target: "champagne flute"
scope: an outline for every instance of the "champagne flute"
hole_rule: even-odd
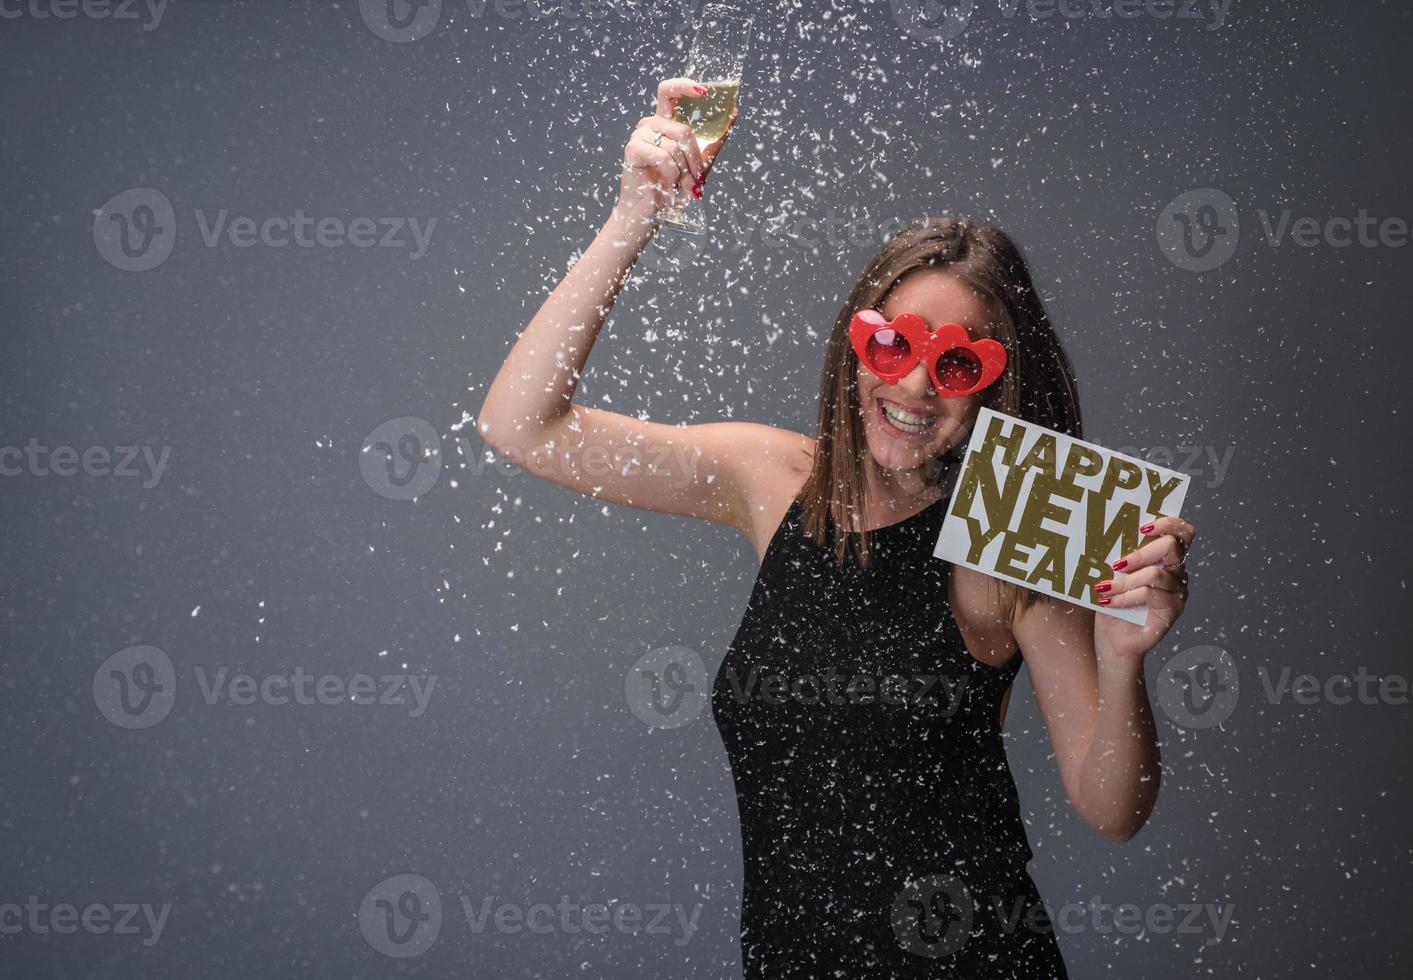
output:
[[[674,118],[691,126],[699,150],[704,151],[724,137],[731,124],[731,118],[736,106],[753,17],[727,4],[709,3],[703,7],[690,50],[684,75],[697,81],[708,89],[705,95],[681,97],[676,100]],[[664,212],[662,223],[683,233],[699,235],[707,231],[703,203],[692,204],[696,198],[686,197]]]

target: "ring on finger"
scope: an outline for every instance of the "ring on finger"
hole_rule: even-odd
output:
[[[684,144],[674,139],[673,146],[681,155],[680,160],[677,154],[668,151],[679,168],[683,170],[690,170],[690,164],[685,152],[686,148]],[[655,147],[662,148],[662,142],[667,134],[659,130],[656,135],[650,142]]]

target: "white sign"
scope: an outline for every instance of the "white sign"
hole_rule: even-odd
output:
[[[1136,624],[1146,621],[1147,606],[1117,609],[1095,604],[1091,588],[1096,582],[1125,577],[1112,569],[1112,562],[1141,546],[1140,526],[1160,516],[1178,516],[1190,481],[1188,476],[989,409],[980,410],[934,552],[934,556]]]

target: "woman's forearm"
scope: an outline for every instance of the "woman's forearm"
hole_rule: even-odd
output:
[[[1147,820],[1156,802],[1160,780],[1160,762],[1156,731],[1141,661],[1098,652],[1099,703],[1093,739],[1081,770],[1079,813],[1105,837],[1120,841],[1131,838]]]
[[[653,228],[644,218],[617,205],[580,258],[553,290],[520,335],[491,384],[477,418],[478,431],[486,441],[503,450],[543,443],[543,434],[569,412],[577,384],[593,344],[633,266],[653,235]]]

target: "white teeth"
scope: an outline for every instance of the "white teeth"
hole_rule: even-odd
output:
[[[884,412],[889,421],[904,431],[915,434],[919,434],[928,430],[936,421],[937,417],[933,416],[917,415],[902,409],[895,408],[885,402],[880,402]]]

